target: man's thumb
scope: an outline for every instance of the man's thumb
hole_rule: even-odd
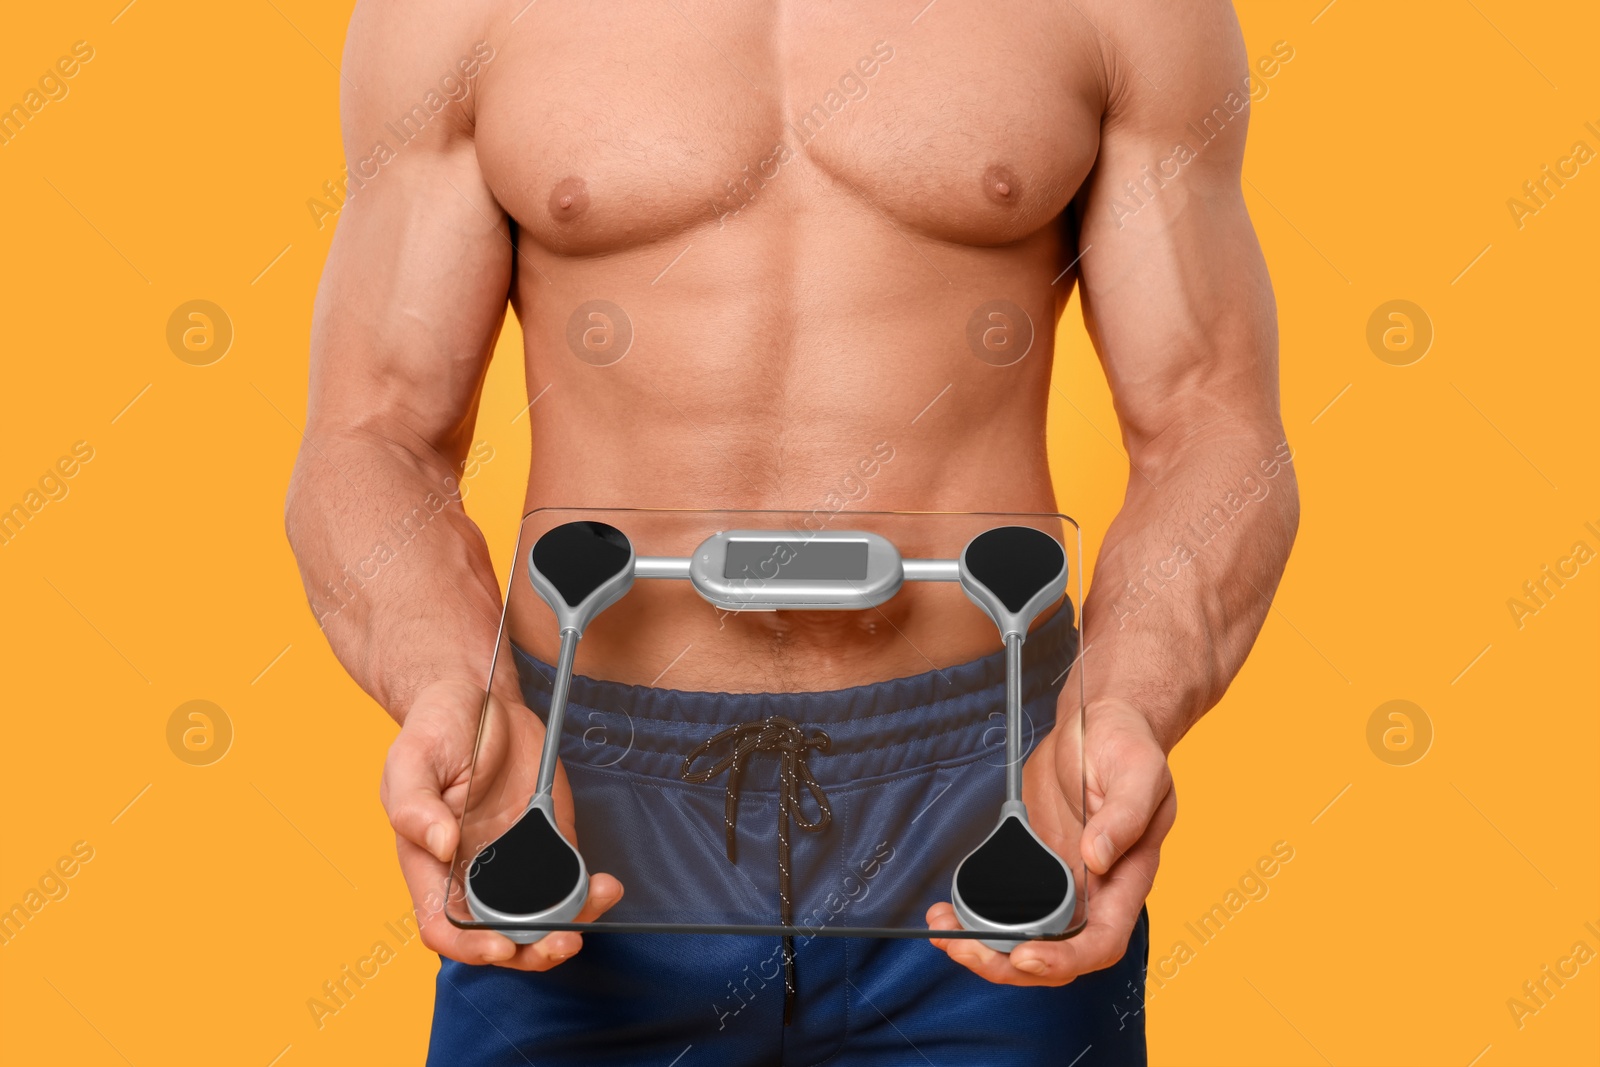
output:
[[[1116,861],[1141,839],[1162,800],[1171,787],[1170,773],[1158,750],[1153,750],[1150,757],[1121,765],[1108,785],[1103,804],[1085,824],[1082,852],[1086,864],[1097,874],[1105,874]]]
[[[455,850],[458,834],[455,816],[443,801],[437,777],[429,760],[413,746],[403,744],[403,738],[391,751],[385,772],[384,802],[391,824],[398,834],[422,848],[443,863],[449,863]]]

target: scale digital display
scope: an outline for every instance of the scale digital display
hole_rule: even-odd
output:
[[[863,581],[868,575],[868,545],[866,541],[824,540],[797,542],[733,539],[727,543],[723,574],[725,579],[767,581],[778,580],[799,581]]]

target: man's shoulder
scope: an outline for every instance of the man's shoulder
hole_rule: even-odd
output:
[[[480,83],[516,13],[511,4],[500,0],[456,0],[442,5],[433,0],[358,0],[349,24],[341,69],[342,110],[347,129],[376,135],[406,116],[427,114],[433,127],[461,132],[470,131],[475,98]]]
[[[1240,27],[1231,0],[1069,0],[1069,9],[1077,14],[1098,44],[1107,82],[1107,117],[1122,119],[1187,105],[1193,95],[1229,86],[1245,71]]]

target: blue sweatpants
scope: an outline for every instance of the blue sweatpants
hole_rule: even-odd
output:
[[[806,760],[833,813],[823,830],[809,833],[790,822],[793,922],[811,929],[862,926],[923,927],[926,908],[948,898],[955,865],[994,828],[1003,798],[1003,653],[958,666],[841,691],[794,694],[693,693],[574,679],[560,754],[574,793],[580,847],[590,870],[617,875],[627,894],[603,921],[777,923],[780,760],[770,753],[749,760],[737,805],[737,863],[728,861],[724,833],[725,776],[697,785],[680,778],[685,754],[727,727],[777,715],[830,740]],[[668,1067],[960,1065],[1085,1067],[1146,1064],[1143,1004],[1149,925],[1141,915],[1121,962],[1056,989],[988,984],[921,939],[795,936],[794,990],[788,1023],[781,937],[587,932],[581,953],[545,974],[442,961],[428,1062],[439,1067],[656,1065]],[[1025,649],[1027,744],[1053,726],[1056,699],[1078,645],[1069,604],[1029,636]],[[551,667],[518,652],[527,705],[542,716],[549,703]],[[812,796],[801,789],[804,818],[819,820]]]

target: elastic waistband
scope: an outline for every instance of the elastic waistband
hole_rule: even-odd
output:
[[[809,765],[823,785],[848,783],[928,765],[990,755],[1000,760],[1005,690],[1004,652],[1000,651],[960,665],[846,689],[819,692],[742,694],[670,690],[575,677],[570,690],[561,755],[563,763],[626,774],[676,779],[686,754],[722,728],[773,716],[791,719],[807,734],[821,729],[832,739],[828,751],[814,755]],[[1054,722],[1054,700],[1078,651],[1073,605],[1067,600],[1045,623],[1030,633],[1024,647],[1025,744],[1029,745]],[[513,646],[526,703],[543,718],[548,708],[554,668]],[[760,791],[759,782],[752,781],[746,791]]]

